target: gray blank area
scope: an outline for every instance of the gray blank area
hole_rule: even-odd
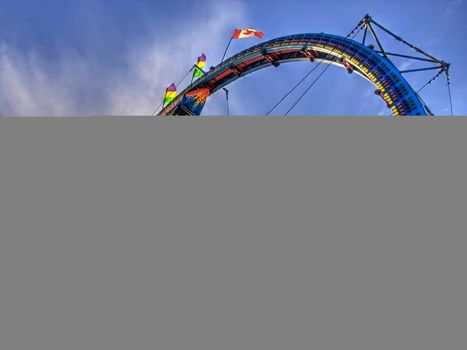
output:
[[[132,349],[190,350],[395,349],[466,349],[467,340],[467,119],[400,120],[377,118],[301,118],[279,119],[245,118],[178,119],[124,118],[119,117],[71,119],[2,119],[0,123],[0,348],[5,350]]]

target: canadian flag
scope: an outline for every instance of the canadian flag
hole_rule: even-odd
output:
[[[232,38],[235,39],[240,39],[253,37],[255,36],[261,39],[263,38],[264,34],[264,32],[259,31],[252,29],[236,29],[234,33]]]

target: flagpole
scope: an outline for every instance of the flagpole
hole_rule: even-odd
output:
[[[221,63],[223,63],[226,55],[231,44],[233,40],[233,35],[234,37],[233,33],[229,42],[222,58]],[[235,31],[234,32],[235,34]]]

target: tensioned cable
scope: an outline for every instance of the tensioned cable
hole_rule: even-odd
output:
[[[286,99],[316,70],[324,61],[323,60],[317,64],[311,71],[307,73],[303,79],[299,82],[281,99],[272,109],[267,112],[266,116],[268,116]],[[361,27],[363,23],[363,21],[361,21],[357,26],[357,27],[352,30],[345,38],[349,38],[354,32]],[[359,33],[358,31],[352,39]],[[331,54],[334,50],[334,48],[331,52]]]
[[[451,111],[451,115],[454,116],[453,106],[451,90],[450,83],[449,71],[447,70],[442,69],[431,79],[421,88],[416,92],[417,96],[421,99],[421,97],[419,95],[420,92],[424,90],[427,86],[431,84],[444,72],[446,73],[447,83],[447,85],[449,97]]]
[[[421,92],[423,90],[430,84],[436,80],[443,72],[443,70],[442,70],[439,72],[431,79],[421,88],[417,91],[417,94]]]
[[[336,59],[335,57],[320,74],[313,82],[305,91],[300,97],[292,106],[285,115],[286,116],[290,115],[289,114],[297,105],[306,95],[311,89],[319,80],[331,66],[335,61]],[[360,28],[357,32],[352,38],[352,40],[356,37],[363,28]],[[349,43],[345,49],[344,49],[343,53],[345,53],[350,46],[350,44]]]
[[[296,90],[312,73],[324,62],[322,61],[321,61],[309,72],[308,72],[302,80],[298,83],[281,99],[271,110],[267,112],[266,116],[269,116],[280,104]]]
[[[448,84],[447,84],[449,96],[450,101],[451,115],[452,116],[454,116],[453,105],[451,90],[451,86],[450,88],[451,83],[450,82],[449,72],[447,69],[446,74],[447,80]]]

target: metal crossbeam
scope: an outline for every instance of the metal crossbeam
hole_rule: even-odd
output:
[[[445,73],[447,78],[448,84],[447,83],[451,110],[451,114],[454,115],[449,75],[450,64],[437,58],[403,39],[377,22],[373,20],[371,16],[368,13],[363,20],[366,29],[369,29],[380,49],[380,51],[375,51],[379,54],[382,54],[385,58],[389,59],[388,56],[400,57],[414,60],[440,64],[435,67],[412,69],[399,72],[404,74],[409,73],[433,70],[440,70],[434,78],[433,78],[418,91],[417,95],[424,105],[428,113],[433,116],[434,115],[427,105],[418,94],[421,91],[443,73]],[[381,43],[372,25],[373,24],[391,36],[425,57],[424,58],[401,54],[386,52],[383,48]],[[366,31],[363,40],[363,44],[365,44],[366,38]]]
[[[398,57],[407,58],[411,59],[416,60],[433,63],[440,63],[437,61],[435,61],[431,59],[427,59],[413,56],[399,54],[386,52],[386,55],[390,56],[394,56]],[[382,54],[382,52],[380,51],[375,51],[378,53]]]
[[[376,26],[385,32],[393,37],[397,40],[402,42],[416,51],[435,61],[439,63],[444,63],[444,62],[429,54],[417,47],[409,43],[403,39],[399,36],[393,33],[387,29],[383,26],[371,19],[371,23],[375,24]]]
[[[443,66],[437,66],[439,67],[434,67],[424,68],[414,69],[402,71],[399,72],[401,73],[407,73],[418,72],[432,70],[436,70],[443,69]]]

